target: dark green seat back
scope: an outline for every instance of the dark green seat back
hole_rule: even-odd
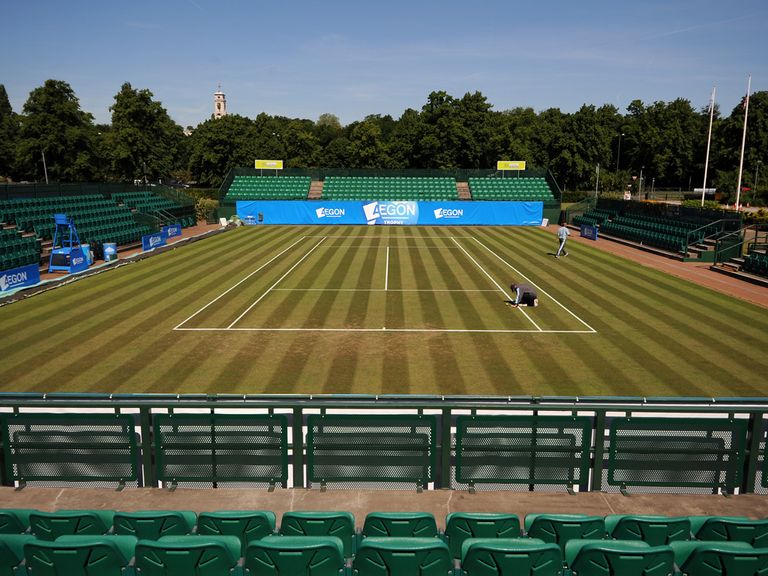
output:
[[[29,518],[30,514],[38,511],[30,509],[0,509],[0,534],[19,534],[27,531],[29,527]]]
[[[558,544],[545,543],[538,539],[524,538],[471,538],[464,541],[461,554],[461,566],[467,576],[560,576],[563,569],[563,556]]]
[[[667,545],[653,547],[642,541],[584,540],[572,540],[566,544],[565,555],[565,560],[571,570],[581,576],[669,576],[673,573],[674,565],[674,555],[671,547]]]
[[[334,536],[340,538],[344,547],[344,556],[348,558],[352,557],[355,534],[355,523],[354,516],[349,512],[297,511],[299,512],[287,512],[282,516],[280,526],[280,534],[286,536]]]
[[[714,541],[735,541],[746,542],[755,547],[768,547],[768,519],[757,520],[740,517],[714,517],[690,517],[693,536],[699,540]]]
[[[342,541],[334,536],[268,536],[259,540],[252,541],[246,549],[244,564],[251,575],[276,576],[290,575],[295,576],[338,576],[344,569],[345,564]]]
[[[146,576],[218,576],[227,575],[239,562],[241,543],[235,536],[167,536],[156,540],[141,540],[136,544],[135,565],[141,575]]]
[[[410,537],[423,538],[436,537],[438,533],[435,518],[431,513],[415,512],[411,513],[401,512],[396,513],[374,512],[366,516],[362,532],[362,537]]]
[[[233,510],[229,511],[204,512],[198,516],[197,529],[198,535],[225,535],[238,537],[242,544],[241,553],[244,553],[247,546],[251,541],[258,540],[275,533],[276,519],[274,512],[270,511],[244,511]]]
[[[692,541],[688,542],[674,542],[670,544],[674,552],[676,563],[683,573],[693,576],[751,576],[768,574],[768,549],[762,548],[754,548],[745,542],[711,541]]]
[[[111,529],[115,512],[111,510],[64,510],[55,512],[47,512],[35,511],[30,514],[30,522],[31,532],[40,539],[52,541],[63,535],[104,535]]]
[[[574,539],[601,539],[605,537],[605,523],[603,517],[577,514],[528,514],[525,519],[525,530],[528,537],[541,539],[545,542],[558,544],[563,552],[568,541]]]
[[[120,535],[131,535],[139,539],[158,539],[163,536],[191,534],[196,524],[196,516],[194,512],[186,511],[139,511],[137,512],[117,512],[113,518],[114,533]]]
[[[131,536],[63,536],[54,542],[39,540],[25,544],[26,567],[30,574],[45,576],[122,576],[124,569],[129,566],[137,540]]]
[[[369,537],[362,541],[353,562],[353,567],[356,576],[405,576],[409,575],[428,576],[447,576],[451,573],[453,566],[447,544],[436,538]]]
[[[619,540],[641,540],[652,546],[664,545],[674,541],[680,541],[689,540],[691,529],[690,520],[686,517],[674,517],[643,515],[610,515],[605,518],[606,531],[610,537]]]
[[[0,534],[0,576],[14,576],[16,567],[24,560],[24,545],[38,540],[32,535],[28,534]]]
[[[469,538],[515,538],[521,536],[519,516],[512,514],[463,513],[449,513],[446,518],[446,527],[445,534],[452,558],[461,558],[462,543]]]

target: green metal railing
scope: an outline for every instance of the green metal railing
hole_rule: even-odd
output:
[[[1,484],[11,486],[45,482],[150,486],[204,485],[214,487],[242,483],[274,487],[412,487],[420,489],[543,489],[623,491],[645,489],[718,493],[768,492],[768,465],[765,458],[767,398],[688,398],[347,396],[127,395],[71,394],[0,394]]]

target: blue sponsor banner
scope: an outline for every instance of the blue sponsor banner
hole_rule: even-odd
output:
[[[33,285],[40,282],[40,278],[39,267],[34,264],[24,266],[0,272],[0,293],[9,292],[24,287]]]
[[[83,247],[73,247],[69,253],[70,258],[69,271],[71,274],[85,270],[90,266],[88,260],[82,248]]]
[[[580,236],[596,241],[598,238],[598,228],[597,226],[581,224],[580,229]]]
[[[182,228],[180,224],[172,224],[174,225],[163,226],[161,230],[162,234],[167,238],[173,238],[171,237],[181,236],[182,232]]]
[[[142,236],[142,247],[144,251],[151,250],[158,247],[166,245],[166,238],[162,232],[158,232],[148,235]]]
[[[318,201],[236,201],[237,214],[246,225],[260,223],[267,224],[332,225],[417,225],[440,226],[488,225],[493,226],[541,226],[543,211],[543,202],[455,201],[435,202],[395,201]]]

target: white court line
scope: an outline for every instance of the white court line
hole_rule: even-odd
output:
[[[389,266],[390,252],[390,248],[391,247],[387,246],[386,251],[385,277],[384,290],[385,291],[389,290],[388,289],[388,284]]]
[[[387,240],[408,239],[437,240],[447,240],[455,238],[460,239],[474,239],[474,236],[453,236],[449,237],[433,236],[401,236],[397,235],[389,236],[370,236],[366,235],[358,236],[333,236],[311,235],[306,235],[305,238],[324,238],[335,239],[358,240],[364,240],[383,239]]]
[[[385,292],[383,291],[408,293],[409,292],[458,292],[462,293],[485,292],[497,292],[497,289],[410,289],[366,288],[276,288],[272,291],[287,291],[310,292]]]
[[[239,316],[226,328],[230,329],[251,310],[280,282],[287,276],[322,243],[324,239],[322,239],[314,246],[282,276]]]
[[[541,293],[545,295],[589,329],[589,333],[597,333],[597,331],[588,324],[547,292],[538,286],[513,266],[476,238],[473,239],[494,256],[511,269],[518,275],[537,288]]]
[[[514,299],[510,297],[510,296],[496,281],[468,252],[454,239],[453,240],[471,261],[480,269],[505,296],[509,302],[514,302]],[[522,307],[518,306],[517,309],[521,311],[532,324],[536,327],[539,332],[543,332],[542,328],[534,321]]]
[[[180,328],[179,331],[205,332],[278,332],[340,332],[344,333],[361,332],[374,332],[378,333],[387,332],[436,333],[506,333],[559,334],[590,334],[594,332],[586,330],[572,330],[494,329],[436,329],[404,328],[265,328]]]
[[[306,238],[304,235],[302,237],[256,269],[241,280],[194,313],[175,327],[174,330],[178,330],[184,324],[201,312],[224,296],[254,275],[294,246]]]

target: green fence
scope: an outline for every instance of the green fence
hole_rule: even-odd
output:
[[[58,484],[171,487],[182,485],[215,487],[237,484],[280,487],[467,489],[649,491],[709,493],[768,492],[768,465],[765,458],[767,398],[750,399],[530,398],[384,396],[217,396],[0,394],[1,484],[6,485]]]

